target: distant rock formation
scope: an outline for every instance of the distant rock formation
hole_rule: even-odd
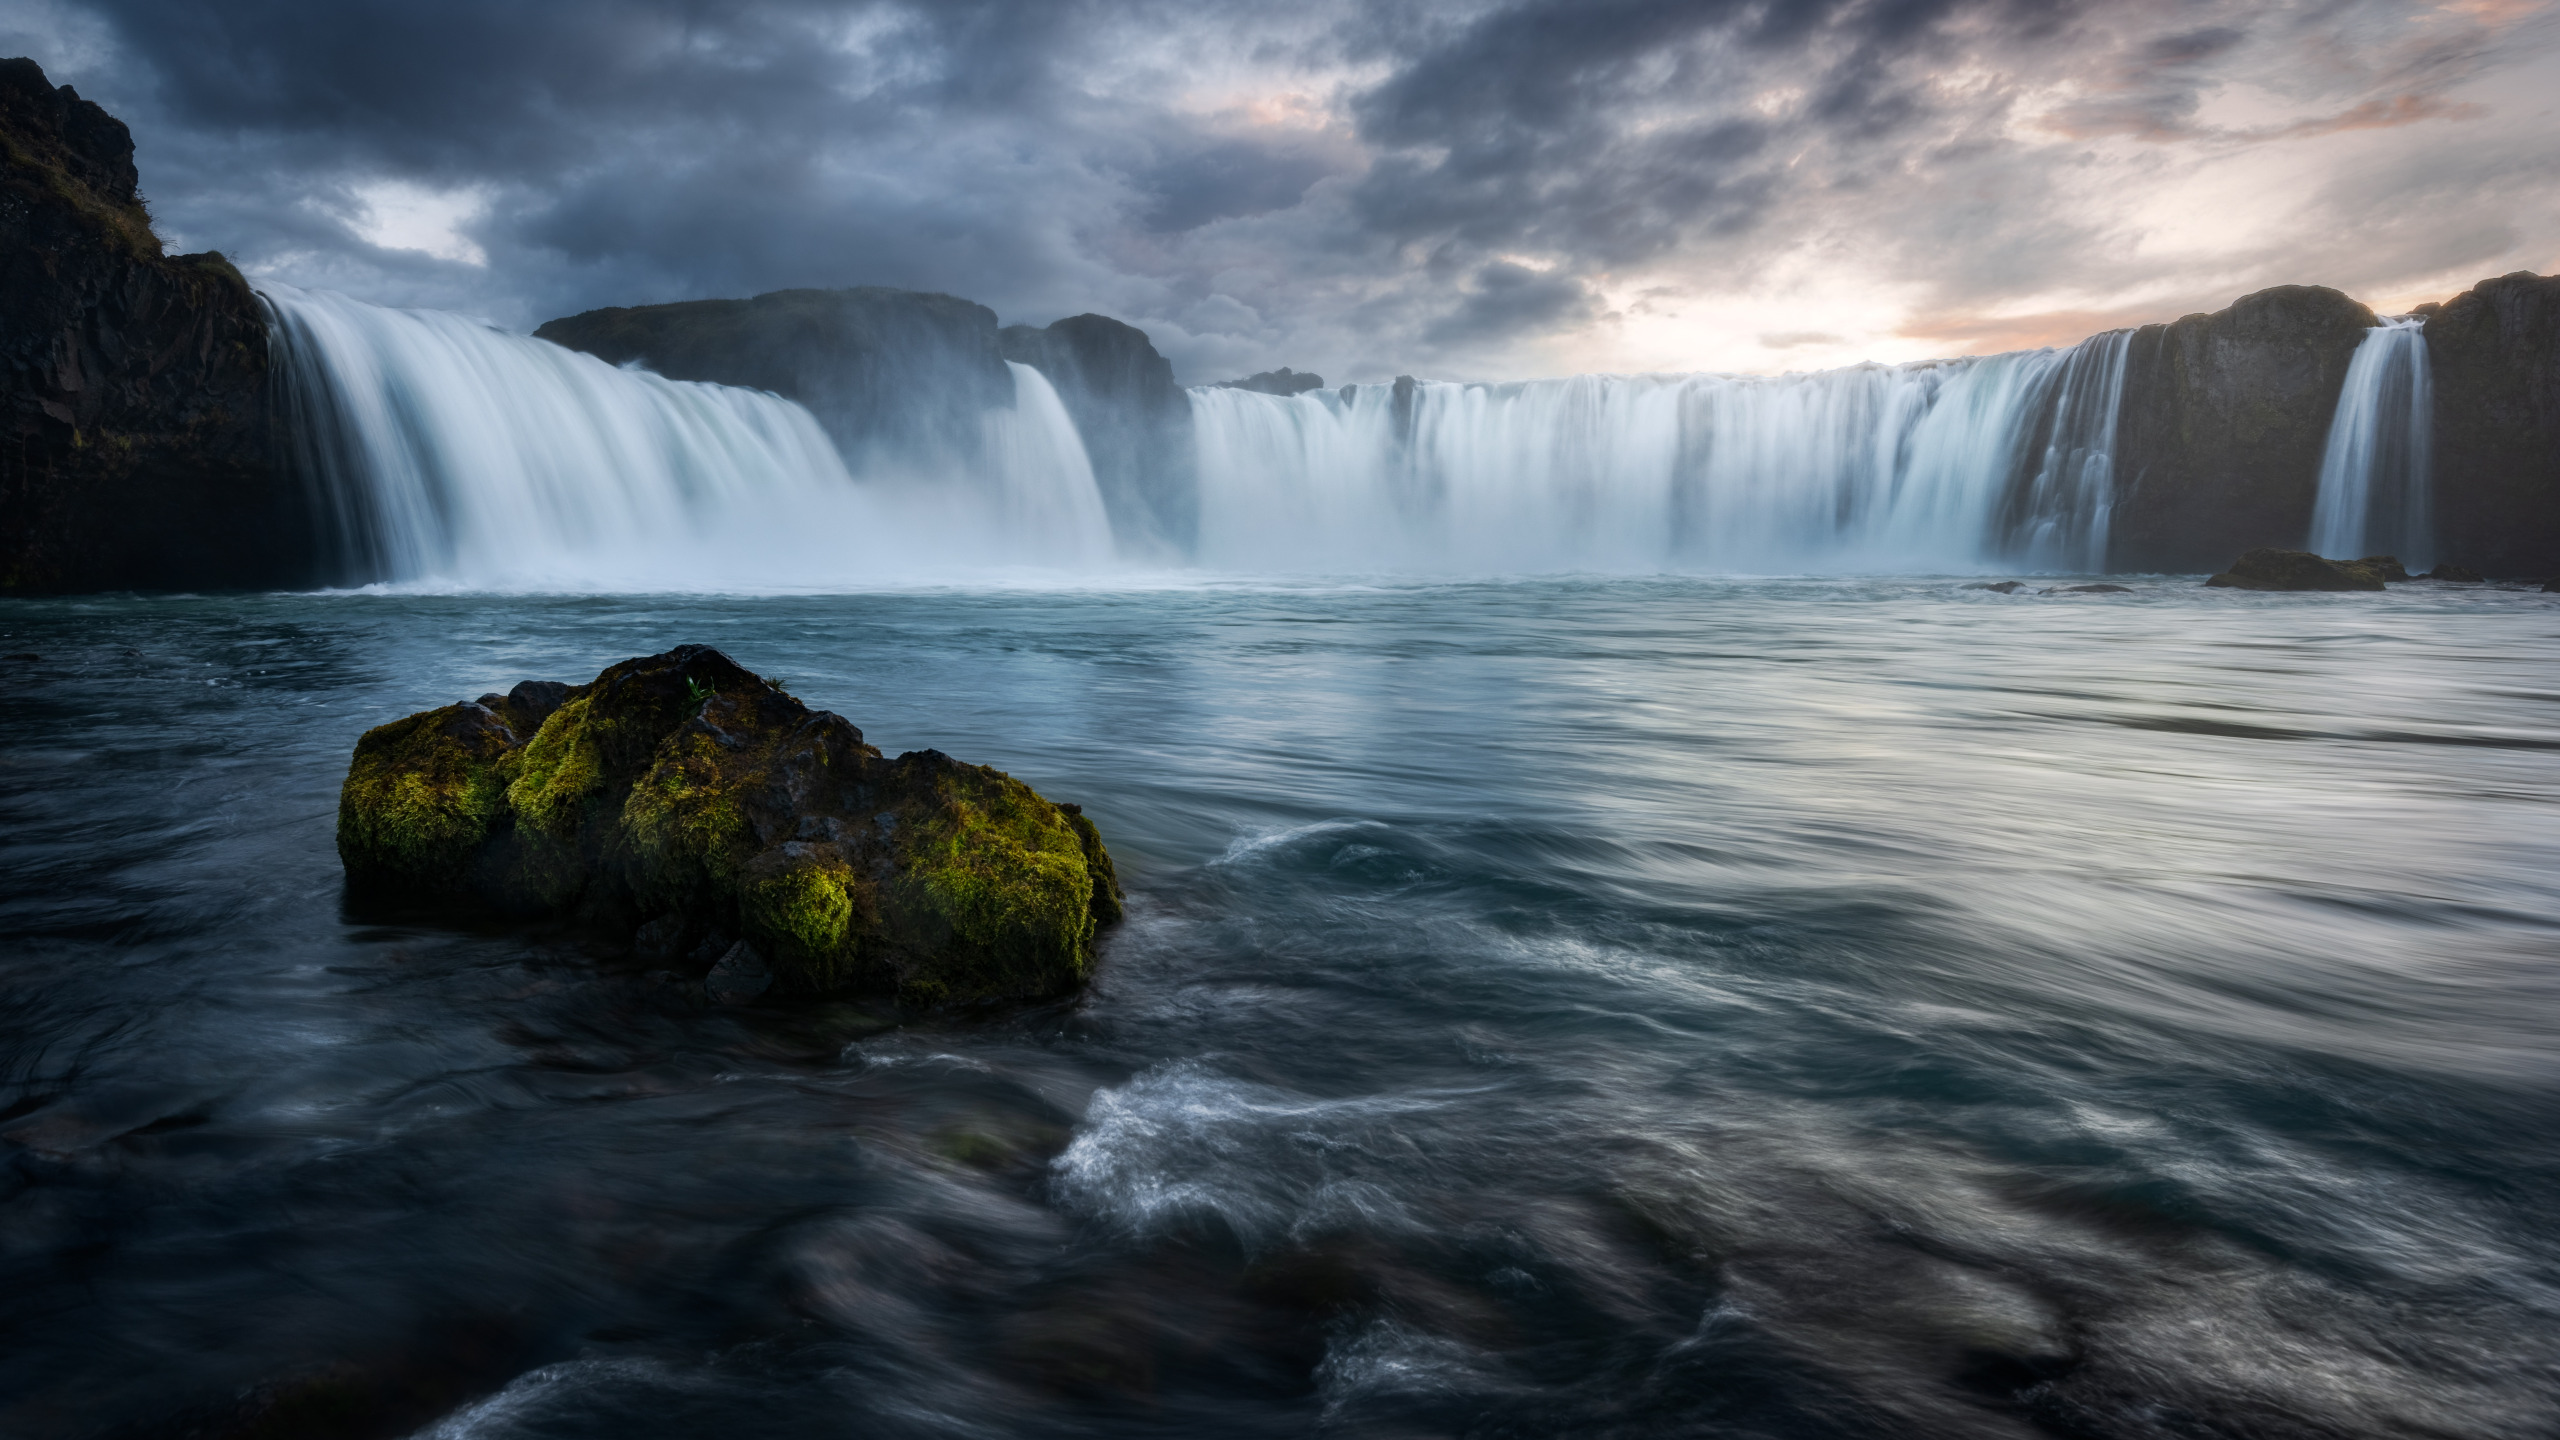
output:
[[[0,60],[0,386],[0,591],[21,593],[129,588],[223,588],[305,583],[321,578],[320,534],[312,509],[279,463],[268,401],[268,317],[238,272],[219,253],[167,256],[140,198],[128,128],[68,86],[55,88],[32,59]]]
[[[1258,373],[1242,379],[1214,382],[1216,388],[1238,389],[1285,397],[1297,395],[1324,388],[1324,383],[1320,375],[1310,372],[1296,372],[1285,366],[1277,370]]]
[[[2377,591],[2385,588],[2384,571],[2373,562],[2364,561],[2344,562],[2328,560],[2310,552],[2261,546],[2244,553],[2225,571],[2213,575],[2205,582],[2208,587],[2280,591]]]
[[[783,290],[745,299],[713,299],[595,310],[546,322],[536,336],[620,364],[635,362],[671,379],[706,381],[768,390],[799,402],[815,415],[850,463],[859,467],[871,458],[975,457],[983,443],[982,417],[989,408],[1012,405],[1014,391],[991,309],[953,296],[875,287],[832,290]]]
[[[1184,389],[1175,382],[1170,362],[1156,351],[1145,332],[1108,316],[1084,314],[1057,321],[1044,328],[1013,324],[998,333],[1005,358],[1037,368],[1051,383],[1079,429],[1123,552],[1176,559],[1186,556],[1197,535],[1198,511],[1192,412]]]
[[[2137,330],[2129,352],[2113,470],[2117,497],[2110,523],[2108,569],[2197,573],[2238,550],[2301,544],[2309,528],[2326,437],[2349,362],[2376,318],[2371,309],[2324,286],[2284,286],[2247,295],[2223,310]]]
[[[2434,395],[2433,463],[2438,549],[2492,575],[2544,575],[2560,562],[2560,278],[2519,272],[2485,282],[2441,305],[2421,306]]]

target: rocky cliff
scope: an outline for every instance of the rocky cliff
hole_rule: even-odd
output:
[[[2433,389],[2433,466],[2438,552],[2491,575],[2560,574],[2560,279],[2521,272],[2484,282],[2443,305],[2421,307]]]
[[[911,458],[974,457],[984,441],[981,418],[988,409],[1013,404],[1014,393],[992,310],[953,296],[873,287],[836,290],[784,290],[743,300],[715,299],[595,310],[545,323],[535,335],[619,365],[635,361],[669,378],[746,386],[776,392],[811,409],[852,465]]]
[[[166,256],[141,200],[128,128],[69,87],[54,88],[34,60],[0,60],[0,382],[0,592],[253,586],[300,583],[318,577],[320,540],[310,506],[276,460],[267,400],[267,321],[258,299],[220,254]]]
[[[2137,330],[2129,352],[2115,463],[2117,499],[2110,526],[2109,569],[2124,571],[2208,572],[2252,547],[2298,547],[2308,531],[2326,437],[2349,362],[2376,317],[2366,306],[2325,287],[2286,286],[2250,294],[2223,310]]]
[[[1042,329],[1020,324],[1003,328],[999,336],[1006,358],[1035,367],[1053,384],[1082,436],[1123,551],[1176,560],[1186,555],[1198,532],[1197,480],[1190,404],[1167,359],[1157,352],[1144,332],[1107,316],[1088,314],[1062,319]]]

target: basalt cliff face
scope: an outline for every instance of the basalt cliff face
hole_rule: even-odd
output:
[[[2441,306],[2421,307],[2433,387],[2433,466],[2439,552],[2494,576],[2560,574],[2560,279],[2521,272],[2484,282]]]
[[[2215,569],[2237,552],[2268,546],[2298,547],[2309,527],[2325,442],[2349,363],[2376,317],[2366,306],[2325,287],[2285,286],[2248,295],[2223,310],[2137,330],[2129,349],[2114,468],[2117,498],[2108,533],[2110,570],[2195,572]]]
[[[982,441],[981,415],[1014,400],[992,310],[954,296],[872,287],[833,290],[784,290],[742,300],[718,299],[602,309],[546,322],[535,335],[619,365],[636,362],[671,379],[706,381],[772,391],[809,408],[853,465],[869,459],[975,454]]]
[[[1175,381],[1170,361],[1156,351],[1145,332],[1107,316],[1087,314],[1060,320],[1042,329],[1020,324],[1003,328],[999,336],[1006,358],[1037,368],[1053,384],[1080,433],[1123,550],[1179,559],[1197,538],[1198,516],[1192,412],[1185,392]]]
[[[32,59],[0,60],[0,382],[0,592],[20,593],[135,588],[211,588],[299,583],[317,576],[320,544],[309,506],[277,459],[268,402],[268,325],[262,306],[235,269],[218,254],[166,256],[139,195],[128,128],[69,87],[55,88]]]

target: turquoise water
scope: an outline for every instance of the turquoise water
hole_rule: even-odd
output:
[[[2492,587],[2408,586],[2384,595],[2241,595],[2155,578],[2128,595],[1993,595],[1941,579],[1402,584],[734,598],[357,595],[13,601],[1,606],[0,963],[0,1427],[13,1435],[940,1435],[2545,1436],[2560,1419],[2560,597]],[[698,1008],[568,934],[401,925],[344,910],[330,834],[336,786],[360,731],[410,711],[693,641],[714,644],[896,751],[930,746],[1009,770],[1098,818],[1132,898],[1089,996],[1009,1018]]]

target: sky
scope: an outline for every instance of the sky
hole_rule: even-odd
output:
[[[1189,384],[1287,365],[1340,380],[1521,378],[1592,371],[1778,371],[2022,348],[2213,308],[2273,283],[2330,284],[2389,313],[2513,270],[2560,271],[2560,0],[1681,0],[958,1],[936,4],[761,0],[14,0],[0,11],[0,55],[26,54],[128,123],[158,227],[178,249],[221,249],[250,275],[389,304],[458,310],[516,330],[583,309],[818,286],[883,285],[961,294],[1021,323],[1098,310],[1144,328]]]

